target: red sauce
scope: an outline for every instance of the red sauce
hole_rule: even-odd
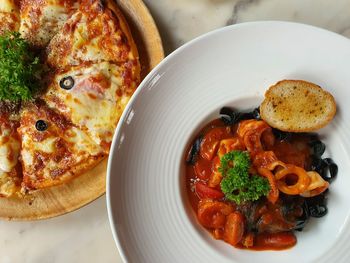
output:
[[[238,125],[230,126],[226,126],[219,118],[209,123],[197,134],[196,138],[203,137],[194,165],[186,164],[186,183],[187,193],[192,207],[196,213],[201,213],[200,208],[208,204],[202,205],[207,200],[217,200],[213,208],[212,214],[207,218],[209,220],[206,226],[218,222],[221,227],[214,228],[206,227],[206,229],[212,233],[214,238],[223,240],[238,248],[257,250],[280,250],[290,248],[296,244],[296,238],[292,230],[296,223],[296,219],[302,215],[303,211],[301,207],[302,201],[302,197],[293,198],[294,205],[293,209],[287,214],[282,210],[288,201],[281,194],[279,199],[275,204],[269,203],[265,197],[252,203],[241,205],[237,205],[222,198],[220,184],[214,187],[208,187],[210,175],[215,172],[215,159],[211,154],[216,154],[221,140],[231,138],[237,138],[237,129]],[[308,144],[310,137],[306,135],[293,136],[289,141],[282,141],[275,138],[266,138],[269,136],[261,136],[262,145],[265,151],[273,151],[279,160],[289,164],[293,164],[308,170],[310,163],[310,148]],[[243,215],[245,219],[243,233],[238,233],[235,238],[225,236],[225,227],[222,220],[229,221],[228,217],[222,210],[214,211],[220,202],[224,204],[228,204],[232,209]],[[236,224],[235,220],[240,220],[238,216],[235,217],[230,215],[232,221]],[[190,155],[191,149],[194,142],[190,146],[187,150],[188,155],[186,161]],[[199,223],[203,224],[203,219],[199,218]],[[210,133],[212,139],[207,139]],[[236,243],[239,238],[240,242]]]

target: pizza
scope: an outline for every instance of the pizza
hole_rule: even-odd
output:
[[[10,31],[14,31],[18,30],[20,25],[19,10],[19,1],[17,0],[1,0],[0,3],[0,34],[2,34],[5,32]]]
[[[18,159],[20,155],[21,142],[17,132],[17,129],[20,123],[16,120],[11,120],[9,114],[2,112],[0,115],[0,181],[0,197],[8,197],[20,191],[22,179],[21,165]]]
[[[45,47],[58,32],[69,17],[72,14],[77,10],[79,4],[77,0],[40,0],[42,1],[34,0],[21,0],[20,7],[20,27],[19,29],[22,37],[26,39],[32,44],[37,47]]]
[[[117,19],[122,15],[117,11],[113,12],[108,8],[104,8],[99,1],[89,0],[83,0],[78,11],[73,14],[66,22],[63,26],[62,30],[54,37],[48,46],[48,63],[51,67],[64,68],[68,66],[77,65],[88,62],[94,62],[131,63],[135,62],[135,56],[137,53],[135,45],[132,45],[132,39],[131,34],[122,32],[128,32],[126,23],[121,19]],[[117,17],[113,14],[119,14]],[[114,6],[110,5],[111,9]]]
[[[80,174],[95,165],[97,161],[101,160],[105,155],[100,146],[94,142],[88,134],[82,130],[76,127],[68,120],[51,108],[50,108],[43,102],[38,101],[35,105],[31,105],[25,108],[21,114],[21,119],[18,131],[22,143],[21,151],[23,174],[23,181],[22,186],[25,191],[33,189],[38,189],[59,184],[70,179],[70,178]]]
[[[108,156],[114,132],[120,117],[128,102],[140,82],[140,66],[137,49],[126,21],[114,2],[98,0],[6,0],[0,2],[0,35],[10,31],[18,31],[21,37],[27,41],[33,49],[38,50],[48,73],[40,84],[45,86],[36,98],[13,108],[5,102],[0,102],[0,197],[22,196],[33,191],[50,187],[65,183],[93,168]]]
[[[108,154],[113,135],[113,132],[124,109],[137,85],[138,80],[133,78],[132,69],[127,65],[119,65],[107,62],[69,67],[68,69],[55,75],[52,82],[43,98],[48,105],[53,108],[72,122],[76,126],[88,133],[95,143],[101,146],[107,154]]]

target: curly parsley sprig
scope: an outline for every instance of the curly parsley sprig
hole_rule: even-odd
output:
[[[0,37],[0,100],[4,101],[4,100],[16,102],[21,101],[27,101],[33,98],[33,95],[38,92],[40,87],[38,83],[38,79],[42,68],[40,64],[39,59],[31,49],[29,45],[25,40],[21,38],[19,33],[15,32],[8,32]]]
[[[247,201],[253,201],[258,200],[261,196],[265,196],[269,193],[270,187],[267,179],[257,175],[249,175],[248,171],[250,166],[250,158],[248,153],[243,151],[231,151],[223,156],[221,159],[221,164],[218,171],[222,174],[223,178],[221,182],[221,189],[227,199],[239,204],[243,203]]]

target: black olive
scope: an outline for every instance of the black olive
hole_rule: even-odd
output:
[[[61,79],[59,84],[62,89],[69,90],[73,88],[75,83],[73,78],[70,76],[66,76],[68,77],[65,77]]]
[[[48,126],[46,122],[43,120],[38,120],[35,125],[36,129],[39,131],[43,131],[47,130]]]
[[[319,140],[314,140],[316,141],[312,141],[308,144],[312,147],[313,151],[313,154],[319,157],[321,157],[325,151],[326,147],[324,143]]]
[[[196,139],[191,148],[190,151],[188,158],[186,159],[186,163],[189,164],[194,165],[196,161],[198,153],[199,153],[201,143],[202,139],[202,136],[201,136]]]

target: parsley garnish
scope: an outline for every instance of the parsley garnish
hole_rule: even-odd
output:
[[[253,201],[258,200],[261,196],[265,196],[269,193],[270,187],[267,179],[263,177],[256,175],[249,175],[248,171],[250,166],[250,158],[248,153],[243,151],[231,151],[223,156],[221,159],[221,164],[218,171],[222,173],[223,178],[221,182],[221,189],[227,199],[239,204],[243,203],[247,201]]]
[[[15,32],[8,32],[0,37],[0,100],[15,101],[13,102],[23,101],[27,101],[33,98],[33,96],[39,89],[38,79],[41,71],[41,66],[39,62],[39,59],[30,48],[29,44],[25,40],[21,38],[19,33]]]

